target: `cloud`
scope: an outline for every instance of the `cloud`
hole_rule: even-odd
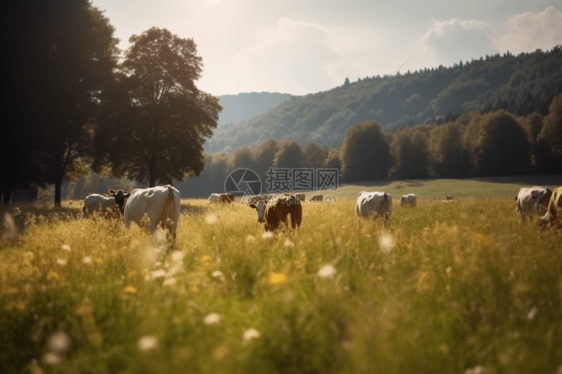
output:
[[[562,44],[562,12],[549,5],[546,9],[538,13],[526,12],[512,16],[507,19],[507,26],[506,33],[498,39],[498,44],[500,51],[509,51],[516,54],[523,52],[532,52],[539,48],[545,50],[549,50],[558,44]]]
[[[453,19],[445,22],[435,22],[433,27],[422,37],[423,44],[427,47],[429,54],[434,58],[437,63],[445,65],[450,65],[461,60],[466,60],[475,59],[487,54],[494,54],[498,52],[495,46],[496,31],[488,24],[482,21]]]
[[[261,43],[244,48],[238,55],[234,62],[234,70],[241,74],[236,78],[245,81],[245,87],[253,87],[260,91],[266,90],[302,94],[328,89],[336,85],[342,84],[347,71],[348,75],[352,69],[351,64],[342,59],[335,50],[327,30],[313,23],[294,21],[287,18],[283,18],[278,21],[276,30],[265,33]]]

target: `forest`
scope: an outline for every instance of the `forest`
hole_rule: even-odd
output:
[[[268,139],[294,139],[301,144],[312,142],[329,146],[336,146],[342,142],[346,130],[354,124],[369,120],[375,120],[387,131],[393,131],[421,124],[450,122],[458,117],[474,111],[485,113],[495,110],[503,109],[515,115],[524,116],[536,112],[543,116],[547,115],[549,106],[553,98],[562,91],[562,49],[557,46],[549,51],[537,50],[532,53],[522,53],[516,56],[508,52],[502,55],[475,56],[472,61],[460,62],[449,67],[442,66],[392,75],[366,77],[350,84],[348,78],[343,85],[327,91],[299,97],[293,97],[280,105],[262,114],[234,124],[225,131],[216,130],[214,136],[204,146],[205,150],[212,153],[224,151],[230,153],[237,147],[247,145],[254,147]]]

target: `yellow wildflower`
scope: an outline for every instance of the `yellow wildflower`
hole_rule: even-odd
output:
[[[201,259],[202,264],[204,264],[204,268],[205,267],[207,268],[212,266],[210,259],[210,256],[206,255],[204,255]]]
[[[271,285],[279,285],[283,284],[287,282],[287,276],[283,273],[278,273],[272,272],[271,274],[270,272],[268,279],[268,283]]]
[[[131,272],[130,270],[127,276],[129,278],[130,278],[134,277],[138,275],[138,272],[136,270],[132,270]]]
[[[197,295],[199,293],[199,289],[198,288],[194,286],[195,287],[191,287],[190,290],[190,292],[195,295]]]
[[[98,264],[103,264],[103,260],[100,258],[94,258],[93,261]]]
[[[129,296],[135,296],[137,293],[137,289],[132,286],[127,286],[123,288],[123,291],[124,295]]]
[[[49,271],[46,278],[49,281],[56,281],[60,280],[60,276],[56,272],[52,271]]]

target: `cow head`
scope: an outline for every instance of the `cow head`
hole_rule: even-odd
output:
[[[122,215],[124,212],[124,207],[126,203],[127,198],[130,196],[130,193],[125,192],[121,190],[116,191],[112,189],[108,189],[108,193],[115,198],[116,203],[119,208],[119,212],[120,211]]]
[[[265,217],[264,219],[265,213],[265,209],[267,205],[266,201],[260,200],[255,203],[250,204],[249,207],[253,209],[256,209],[258,213],[258,222],[261,223],[265,222]]]

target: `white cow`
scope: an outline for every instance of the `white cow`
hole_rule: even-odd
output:
[[[130,196],[126,202],[124,212],[124,219],[126,227],[129,228],[132,221],[139,224],[143,221],[145,214],[149,220],[149,226],[151,234],[154,234],[159,224],[164,228],[168,230],[174,240],[176,236],[176,229],[179,221],[180,213],[180,192],[172,186],[168,185],[142,189],[136,189],[131,192]]]
[[[112,217],[115,213],[115,208],[117,208],[116,199],[112,196],[106,196],[98,194],[91,194],[86,197],[84,201],[84,205],[83,209],[84,217],[89,217],[95,212],[108,214],[107,215]]]
[[[521,223],[525,223],[525,215],[529,215],[530,218],[534,215],[543,215],[552,194],[552,190],[542,187],[537,186],[529,188],[521,188],[518,195],[515,199],[517,203],[516,212]],[[544,211],[539,211],[543,209],[544,207]]]
[[[392,196],[384,192],[369,192],[361,191],[358,197],[355,210],[357,217],[371,217],[376,218],[380,216],[384,217],[385,221],[385,227],[389,226],[392,209]]]
[[[220,194],[214,193],[209,196],[208,201],[212,203],[218,203],[220,200]]]
[[[403,195],[401,199],[401,207],[409,206],[416,207],[417,203],[417,198],[415,194],[406,194],[408,195]]]

